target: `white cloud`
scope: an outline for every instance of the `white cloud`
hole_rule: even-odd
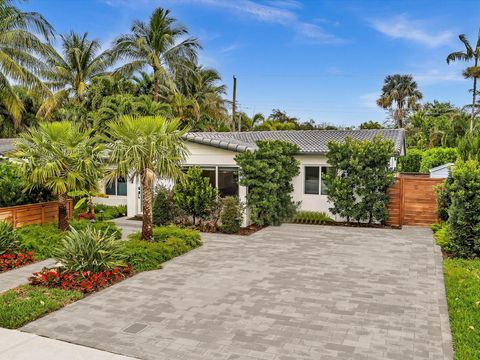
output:
[[[447,44],[449,44],[454,36],[453,32],[449,30],[439,31],[433,31],[426,29],[426,25],[424,22],[410,19],[405,15],[400,15],[395,17],[386,19],[375,19],[369,20],[370,25],[379,32],[394,39],[403,39],[415,42],[431,47],[438,47]]]
[[[424,72],[420,72],[412,75],[414,79],[421,85],[429,85],[441,83],[452,82],[459,82],[466,81],[458,70],[447,70],[431,69]]]
[[[359,96],[359,101],[362,106],[366,108],[373,109],[378,109],[378,104],[377,106],[376,102],[380,95],[380,92],[369,92],[363,94]]]

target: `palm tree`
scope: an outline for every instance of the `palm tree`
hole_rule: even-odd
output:
[[[43,77],[47,80],[47,85],[57,92],[55,93],[46,100],[39,110],[39,114],[48,117],[51,113],[59,104],[64,103],[72,98],[79,102],[83,100],[86,88],[92,79],[98,76],[104,75],[109,67],[114,63],[115,59],[109,51],[101,52],[101,44],[96,40],[88,40],[88,32],[82,35],[72,32],[66,35],[61,35],[62,43],[62,54],[58,53],[52,46],[45,60],[50,68],[42,73]]]
[[[116,121],[108,122],[107,127],[105,141],[107,148],[110,152],[110,162],[114,168],[109,172],[108,179],[113,179],[120,177],[134,179],[139,177],[143,192],[143,212],[142,239],[151,241],[153,236],[152,227],[152,188],[156,179],[161,178],[175,180],[182,175],[181,166],[188,153],[187,148],[181,137],[187,132],[186,128],[181,129],[179,119],[168,121],[162,117],[142,117],[136,118],[129,116],[125,116]]]
[[[380,97],[377,101],[377,105],[391,112],[397,128],[403,128],[404,123],[403,122],[408,113],[419,108],[419,101],[423,97],[422,93],[418,90],[417,84],[411,75],[406,75],[397,74],[386,76],[382,89],[382,93]]]
[[[195,61],[197,56],[196,51],[201,46],[196,38],[183,38],[188,35],[188,31],[184,26],[178,25],[176,19],[170,16],[170,11],[162,8],[157,8],[151,16],[148,23],[140,21],[134,21],[131,27],[131,34],[120,35],[114,42],[114,51],[116,55],[127,63],[116,70],[116,72],[130,76],[135,72],[150,67],[153,71],[153,97],[154,101],[158,101],[159,97],[159,84],[162,83],[173,89],[172,76],[175,68],[181,66],[184,61]]]
[[[31,30],[49,41],[53,36],[53,28],[41,15],[35,12],[23,12],[12,5],[12,1],[8,0],[0,0],[0,103],[7,111],[12,116],[15,128],[20,127],[21,115],[24,109],[22,102],[9,80],[13,80],[18,85],[22,85],[43,93],[48,93],[48,88],[38,79],[37,74],[45,65],[37,58],[46,53],[47,47]]]
[[[459,35],[459,39],[463,44],[465,48],[465,51],[459,51],[450,53],[446,59],[448,65],[450,62],[459,60],[462,61],[469,61],[473,60],[474,64],[472,67],[468,67],[464,72],[464,76],[467,78],[473,78],[473,93],[471,119],[470,127],[470,131],[473,131],[474,125],[474,120],[476,115],[475,110],[476,105],[477,85],[477,79],[480,78],[480,69],[479,65],[480,53],[480,29],[479,32],[475,48],[472,48],[468,40],[464,34]]]
[[[104,153],[102,146],[97,144],[91,136],[91,131],[83,131],[76,125],[66,121],[40,124],[39,128],[31,128],[26,132],[21,134],[15,145],[14,158],[22,164],[23,172],[26,178],[27,191],[41,186],[48,189],[59,198],[59,229],[68,230],[67,207],[68,192],[91,191],[97,190],[98,181],[103,174]]]

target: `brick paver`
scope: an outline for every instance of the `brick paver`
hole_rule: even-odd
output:
[[[0,273],[0,293],[16,287],[20,285],[28,283],[28,278],[35,272],[39,271],[45,267],[52,267],[56,262],[52,259],[48,259],[43,261],[38,262],[15,269]]]
[[[441,257],[428,229],[412,228],[396,230],[297,225],[284,225],[268,228],[248,237],[221,235],[204,235],[206,245],[166,264],[164,269],[140,274],[27,325],[22,330],[50,337],[144,359],[230,359],[246,360],[335,359],[450,359],[452,355],[442,276]]]

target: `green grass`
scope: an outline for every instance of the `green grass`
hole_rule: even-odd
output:
[[[75,291],[70,291],[59,289],[50,289],[42,287],[37,287],[29,285],[23,285],[0,294],[0,327],[12,329],[18,328],[29,322],[47,314],[60,308],[83,297],[82,293]]]
[[[471,260],[451,259],[444,260],[444,272],[450,321],[454,345],[455,357],[456,360],[463,360],[480,359],[480,259]]]

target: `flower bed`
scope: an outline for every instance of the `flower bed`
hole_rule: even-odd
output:
[[[34,262],[34,252],[23,252],[25,253],[20,252],[15,254],[4,254],[0,255],[0,273],[26,265],[30,264]]]
[[[62,272],[60,270],[44,268],[42,271],[34,273],[29,279],[31,285],[48,287],[49,288],[60,288],[66,290],[73,290],[80,291],[84,293],[90,293],[102,289],[120,281],[132,275],[134,270],[129,266],[124,266],[122,267],[118,267],[108,271],[104,271],[96,273],[84,271],[82,272],[70,272],[66,271]]]

